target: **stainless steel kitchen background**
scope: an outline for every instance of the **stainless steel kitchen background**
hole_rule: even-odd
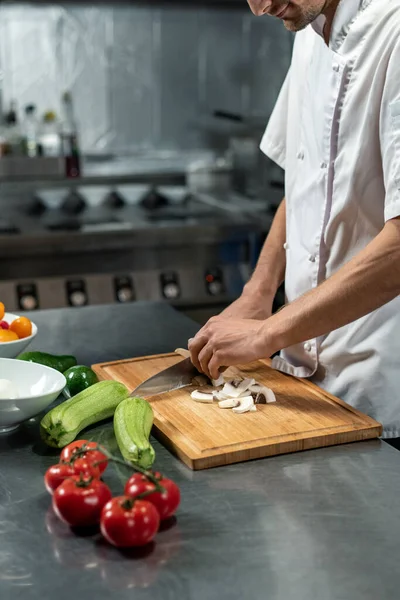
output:
[[[261,196],[250,199],[234,190],[194,195],[186,178],[188,165],[197,157],[222,156],[235,132],[260,136],[277,96],[290,60],[292,36],[273,20],[252,17],[245,2],[224,7],[185,2],[117,5],[102,0],[101,4],[0,5],[0,66],[5,110],[15,98],[20,108],[35,103],[40,114],[49,110],[59,111],[60,96],[66,88],[72,92],[83,154],[83,175],[81,179],[55,181],[20,179],[0,183],[0,296],[12,310],[147,300],[167,301],[202,322],[238,296],[251,270],[281,194],[282,174],[260,155],[260,170],[265,171],[265,183]],[[215,110],[244,116],[244,125],[214,117]],[[149,208],[155,193],[163,207]]]
[[[208,131],[203,121],[215,109],[268,119],[290,61],[292,37],[277,20],[252,17],[245,0],[236,6],[224,8],[197,5],[196,0],[190,0],[190,6],[184,3],[144,6],[135,4],[115,6],[111,1],[109,5],[0,5],[0,58],[4,79],[4,96],[6,105],[15,97],[21,107],[34,102],[40,111],[59,108],[61,94],[66,88],[72,92],[81,133],[81,141],[84,151],[168,150],[202,148],[218,143],[214,134]]]

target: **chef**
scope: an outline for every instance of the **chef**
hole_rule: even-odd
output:
[[[285,373],[307,378],[384,424],[383,438],[397,445],[400,434],[400,0],[248,0],[254,14],[278,17],[289,30],[296,32],[291,65],[261,144],[261,150],[285,170],[285,196],[277,212],[254,273],[244,289],[242,296],[219,316],[211,319],[189,343],[192,361],[202,371],[216,379],[220,368],[275,355],[273,367]],[[277,289],[284,280],[287,302],[283,308],[272,316],[272,305]]]

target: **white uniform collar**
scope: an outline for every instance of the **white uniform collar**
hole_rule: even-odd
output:
[[[359,11],[372,1],[370,0],[341,0],[336,11],[333,22],[329,45],[334,49],[341,43],[346,36],[351,25],[357,16]],[[324,38],[323,33],[326,20],[325,15],[320,15],[311,25],[317,34]]]

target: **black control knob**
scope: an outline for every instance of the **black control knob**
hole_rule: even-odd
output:
[[[75,307],[79,307],[84,306],[88,304],[88,297],[84,280],[73,280],[71,281],[67,281],[66,285],[67,291],[67,299],[70,306]]]
[[[78,214],[84,211],[86,207],[86,202],[82,195],[77,192],[78,191],[72,190],[66,197],[62,203],[61,208],[65,213],[70,214]]]
[[[178,275],[174,272],[169,272],[162,274],[160,278],[162,295],[168,300],[174,300],[180,298],[181,292]]]
[[[117,209],[122,208],[126,205],[126,201],[120,193],[116,191],[111,191],[106,197],[104,201],[104,206],[111,208]]]
[[[21,284],[17,286],[17,295],[19,308],[26,311],[35,310],[39,307],[39,301],[37,289],[36,285],[28,283],[29,284]]]
[[[133,284],[132,279],[128,276],[121,276],[114,279],[115,294],[118,302],[123,303],[131,302],[135,300],[135,293]]]
[[[207,293],[212,296],[216,296],[224,294],[225,291],[223,277],[221,270],[217,268],[215,268],[207,271],[205,275],[205,279],[206,289]]]

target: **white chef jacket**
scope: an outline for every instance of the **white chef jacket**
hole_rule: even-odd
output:
[[[261,144],[261,150],[284,169],[287,207],[286,240],[286,301],[291,302],[327,279],[364,248],[382,229],[386,220],[400,216],[400,0],[342,0],[335,15],[329,47],[323,42],[322,31],[325,19],[322,15],[310,26],[296,35],[290,68]],[[274,368],[301,377],[309,377],[319,385],[382,423],[385,438],[400,437],[400,296],[378,310],[325,336],[283,350],[273,361]]]

